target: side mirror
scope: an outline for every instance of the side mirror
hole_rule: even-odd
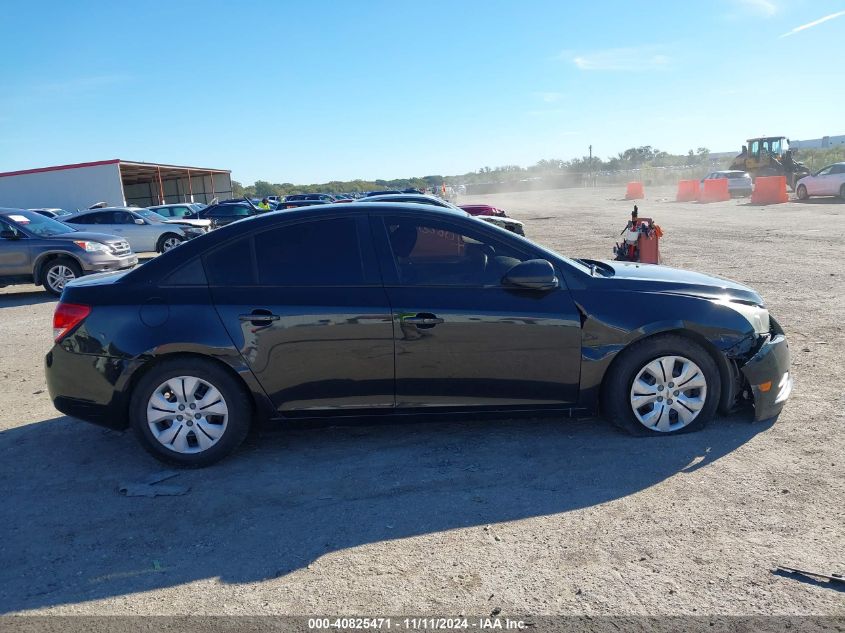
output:
[[[139,218],[135,218],[134,220],[134,224],[139,225],[145,225],[146,223],[143,219]]]
[[[14,231],[8,230],[0,231],[0,239],[15,240],[19,239],[19,234]]]
[[[559,283],[552,265],[549,261],[542,259],[526,260],[512,267],[502,278],[502,284],[506,286],[536,290],[550,290],[558,287]]]

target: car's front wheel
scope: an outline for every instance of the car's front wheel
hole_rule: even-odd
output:
[[[719,371],[713,358],[698,344],[682,336],[665,335],[651,338],[636,344],[621,353],[609,371],[603,384],[602,403],[604,412],[614,424],[635,435],[665,435],[699,430],[714,416],[720,397]]]
[[[223,458],[236,449],[247,435],[250,426],[252,410],[251,403],[241,384],[224,369],[211,361],[191,358],[163,362],[152,369],[138,382],[131,396],[130,409],[130,422],[139,441],[152,455],[165,462],[186,467],[200,467],[209,465]]]
[[[178,246],[183,242],[182,238],[175,234],[171,233],[168,233],[161,236],[159,239],[156,250],[160,253],[164,253]]]
[[[47,263],[42,270],[42,282],[46,291],[55,296],[60,296],[66,284],[74,279],[78,278],[82,275],[82,271],[78,263],[71,259],[62,257],[53,260]]]
[[[845,184],[843,184],[840,188],[839,193],[839,197],[844,200],[845,200]]]
[[[802,185],[798,185],[796,192],[797,196],[800,200],[808,200],[809,196],[805,185],[801,184]]]

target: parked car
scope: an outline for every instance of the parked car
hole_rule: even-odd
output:
[[[383,195],[396,194],[401,194],[405,192],[398,190],[384,190],[378,191],[373,191],[365,192],[362,197],[366,198],[367,197]]]
[[[200,203],[178,203],[176,204],[158,205],[147,207],[151,210],[166,218],[173,219],[179,219],[183,218],[194,219],[198,219],[198,213],[207,206]]]
[[[525,235],[523,222],[505,216],[503,211],[501,215],[495,214],[471,213],[439,197],[425,194],[404,194],[388,194],[381,196],[373,196],[365,197],[361,202],[383,202],[396,203],[400,202],[422,204],[461,211],[470,215],[478,216],[480,220],[497,225],[519,235]]]
[[[510,415],[523,411],[589,414],[599,409],[615,424],[637,435],[672,435],[701,428],[719,411],[750,397],[756,420],[776,417],[790,394],[789,351],[784,334],[756,291],[728,280],[662,266],[570,259],[454,209],[418,205],[356,203],[314,206],[283,213],[269,213],[223,227],[130,271],[69,283],[54,316],[55,343],[46,357],[46,378],[52,402],[62,413],[117,429],[132,428],[144,447],[161,460],[188,466],[205,466],[227,455],[242,442],[253,420],[287,421],[312,417],[365,416],[377,412],[493,412]]]
[[[336,199],[332,194],[317,193],[313,193],[311,194],[293,194],[286,196],[282,202],[307,201],[305,200],[316,201],[320,201],[328,203],[333,203]]]
[[[473,205],[460,205],[458,207],[472,215],[477,216],[489,216],[508,217],[505,211],[494,206],[483,204],[475,204]]]
[[[173,218],[163,216],[151,209],[135,209],[137,213],[146,219],[184,227],[193,227],[201,229],[204,232],[208,232],[211,228],[212,223],[210,219],[195,219],[187,217]]]
[[[284,210],[308,206],[331,204],[329,201],[320,199],[297,199],[299,200],[284,201],[278,204],[277,210]]]
[[[211,221],[213,228],[227,225],[233,222],[257,215],[261,213],[259,209],[249,201],[243,199],[239,200],[226,201],[211,205],[200,211],[198,215],[202,219],[207,219]]]
[[[77,228],[82,227],[95,227],[95,231],[116,235],[128,241],[133,251],[138,252],[154,251],[162,253],[176,247],[187,240],[205,233],[204,229],[167,223],[153,218],[144,218],[137,208],[121,207],[107,207],[84,211],[62,218],[62,222]]]
[[[71,212],[67,210],[59,208],[35,208],[27,210],[38,213],[46,217],[54,219],[59,219],[63,216],[71,215]]]
[[[126,240],[110,235],[77,231],[69,226],[30,210],[0,208],[0,287],[15,284],[30,284],[43,285],[46,291],[56,296],[60,295],[66,283],[85,274],[121,270],[137,265],[137,258]]]
[[[796,184],[796,194],[799,199],[805,200],[812,196],[838,196],[845,200],[845,162],[839,162],[825,167],[819,170],[815,173],[801,178]]]
[[[728,179],[728,190],[731,197],[746,197],[751,195],[753,190],[753,182],[751,177],[748,173],[737,170],[723,170],[711,172],[699,181],[703,186],[704,181],[710,179]]]

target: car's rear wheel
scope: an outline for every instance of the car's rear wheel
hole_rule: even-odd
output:
[[[609,371],[603,386],[603,410],[613,423],[635,435],[666,435],[693,431],[701,428],[714,416],[720,397],[719,371],[712,357],[698,344],[682,336],[664,335],[645,340],[622,352]]]
[[[218,461],[236,449],[247,435],[250,426],[252,409],[250,401],[242,386],[224,369],[210,361],[190,358],[163,362],[151,370],[140,380],[132,393],[130,407],[130,422],[137,437],[146,450],[162,461],[186,467],[202,467]]]
[[[82,270],[78,263],[71,259],[63,257],[52,260],[46,263],[42,270],[41,279],[46,291],[55,296],[60,296],[66,284],[74,279],[79,278],[82,274]]]
[[[160,237],[157,246],[157,251],[160,253],[164,253],[178,246],[183,242],[182,238],[175,234],[171,233],[167,233]]]
[[[797,196],[800,200],[806,200],[809,198],[807,190],[805,185],[801,184],[797,188],[796,192]]]
[[[844,184],[840,187],[839,194],[840,199],[841,199],[845,200],[845,184]]]

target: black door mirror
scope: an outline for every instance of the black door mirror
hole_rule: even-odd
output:
[[[502,284],[506,286],[517,287],[536,290],[550,290],[558,287],[559,283],[553,266],[549,261],[542,259],[535,259],[522,262],[511,268],[505,275],[502,280]]]
[[[10,230],[2,230],[0,233],[0,239],[13,240],[19,239],[19,234],[14,231]]]

